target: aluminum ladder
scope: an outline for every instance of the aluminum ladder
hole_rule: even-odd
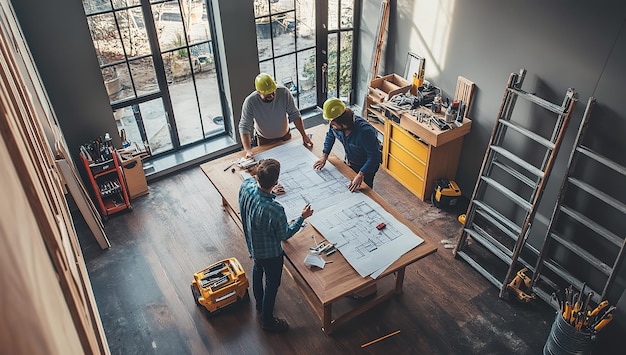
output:
[[[452,254],[462,258],[500,289],[500,298],[508,298],[507,286],[517,272],[518,262],[533,272],[532,265],[519,256],[523,253],[531,253],[533,258],[537,258],[540,252],[525,242],[539,202],[577,99],[574,89],[569,88],[560,106],[521,89],[527,70],[521,69],[519,73],[512,73],[509,78],[499,112],[473,193],[467,209],[465,225]],[[525,100],[521,115],[513,113],[519,98]]]
[[[624,260],[626,240],[626,193],[620,193],[626,183],[626,168],[582,142],[587,131],[591,111],[595,103],[595,99],[590,97],[568,161],[567,174],[562,183],[536,265],[531,284],[534,292],[550,305],[551,293],[571,285],[580,291],[585,284],[587,290],[593,292],[593,299],[596,303],[609,298],[616,276]],[[589,141],[598,143],[601,137],[588,136]],[[617,299],[624,290],[620,289],[612,297]]]

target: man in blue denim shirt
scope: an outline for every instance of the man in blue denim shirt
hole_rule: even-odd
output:
[[[288,330],[288,324],[285,320],[274,317],[273,311],[278,288],[281,282],[283,263],[283,251],[281,242],[288,239],[300,230],[304,219],[312,215],[313,211],[310,204],[306,205],[297,219],[289,225],[283,206],[275,200],[276,195],[272,191],[277,184],[280,172],[280,163],[273,159],[265,159],[258,162],[256,175],[244,180],[239,191],[239,204],[243,227],[248,250],[254,262],[252,276],[252,284],[253,292],[256,302],[256,309],[260,312],[262,329],[272,332],[283,332]],[[262,282],[265,275],[265,288]]]
[[[364,181],[369,187],[373,188],[374,175],[378,170],[382,160],[382,155],[375,128],[369,122],[358,116],[338,98],[330,98],[324,103],[323,110],[323,117],[330,122],[330,126],[326,135],[321,158],[315,162],[313,167],[318,170],[323,168],[336,139],[340,141],[344,147],[346,164],[352,168],[357,174],[353,180],[349,183],[348,187],[351,192],[357,191]]]

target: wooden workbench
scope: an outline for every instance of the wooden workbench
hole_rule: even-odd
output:
[[[375,280],[370,277],[362,278],[338,251],[325,259],[331,262],[322,269],[306,267],[303,262],[312,244],[310,235],[315,235],[319,242],[324,238],[308,223],[304,229],[282,244],[288,261],[285,265],[318,316],[322,321],[322,330],[327,334],[332,333],[334,327],[366,311],[382,301],[402,292],[405,268],[409,265],[430,254],[434,253],[437,249],[435,245],[426,241],[403,255],[388,268]],[[239,168],[232,172],[231,163],[244,156],[244,152],[237,152],[230,155],[201,165],[203,171],[220,194],[224,208],[243,231],[238,203],[238,193],[241,182]],[[395,281],[390,289],[384,290],[379,287],[376,296],[362,302],[343,313],[333,312],[333,306],[342,301],[349,295],[369,287],[388,276],[393,276]],[[364,185],[363,192],[410,229],[418,236],[423,233],[398,213],[373,190]],[[321,155],[324,136],[329,126],[320,125],[306,131],[313,134],[314,146],[312,150],[317,156]],[[327,161],[350,179],[356,174],[336,156],[332,153]],[[277,146],[281,143],[255,148],[255,154]],[[292,139],[301,140],[297,132]]]

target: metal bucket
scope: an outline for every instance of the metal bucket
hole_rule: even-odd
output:
[[[559,312],[557,312],[547,340],[544,346],[543,351],[543,355],[587,355],[592,353],[595,339],[595,334],[578,331],[572,325],[567,322]]]

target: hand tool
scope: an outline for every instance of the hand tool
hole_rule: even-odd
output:
[[[565,304],[563,315],[564,320],[569,323],[570,319],[571,309],[569,301],[566,301]]]
[[[522,283],[526,289],[532,291],[530,287],[531,283],[531,279],[525,273],[527,270],[527,268],[522,268],[524,269],[519,270],[516,275],[513,279],[506,287],[513,292],[516,296],[518,300],[524,302],[528,302],[536,298],[535,294],[527,293],[521,289]]]
[[[596,308],[591,311],[590,310],[587,314],[588,317],[595,317],[601,310],[607,306],[608,306],[608,300],[605,300],[598,304]]]
[[[231,162],[225,169],[224,167],[224,172],[228,170],[230,168],[238,162],[236,161]]]
[[[612,314],[608,314],[606,317],[602,317],[604,318],[600,321],[593,327],[594,331],[598,332],[599,331],[605,327],[613,318],[613,316]]]

